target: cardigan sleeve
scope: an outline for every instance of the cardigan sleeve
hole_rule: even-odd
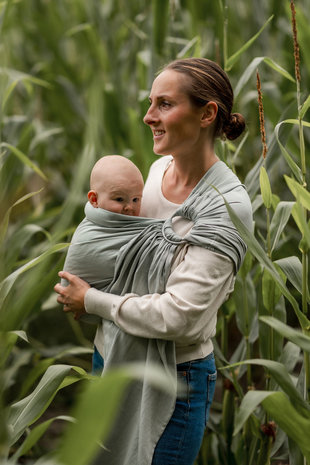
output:
[[[172,272],[167,282],[166,291],[162,295],[157,293],[141,296],[133,294],[128,294],[121,296],[105,293],[92,288],[87,291],[85,298],[85,307],[87,313],[95,314],[105,319],[111,320],[125,332],[139,337],[172,340],[180,344],[192,344],[205,341],[215,335],[217,312],[219,308],[233,290],[234,282],[234,276],[233,263],[228,257],[197,246],[189,246],[184,258]]]

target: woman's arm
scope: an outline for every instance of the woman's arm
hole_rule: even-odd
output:
[[[148,338],[160,338],[186,344],[201,342],[206,340],[213,335],[216,323],[217,312],[219,308],[233,290],[234,280],[233,265],[230,259],[212,251],[195,246],[190,246],[183,261],[177,266],[168,279],[165,293],[140,296],[133,294],[128,294],[121,296],[102,292],[90,287],[86,282],[67,272],[59,272],[60,276],[68,280],[70,284],[66,288],[58,284],[53,288],[60,294],[56,300],[64,306],[64,311],[74,313],[77,319],[85,312],[84,303],[87,313],[95,314],[105,319],[113,321],[124,331],[133,335]]]
[[[217,312],[219,308],[233,290],[234,278],[233,265],[230,259],[224,256],[196,246],[190,246],[183,261],[179,264],[171,274],[168,280],[165,293],[140,296],[129,294],[122,296],[104,293],[92,288],[85,293],[85,303],[86,311],[112,321],[124,331],[133,335],[148,338],[157,338],[175,341],[182,344],[189,344],[205,341],[214,334]]]

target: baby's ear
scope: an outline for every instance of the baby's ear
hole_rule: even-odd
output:
[[[98,197],[96,191],[92,190],[91,189],[88,193],[88,197],[89,201],[93,207],[98,208]]]

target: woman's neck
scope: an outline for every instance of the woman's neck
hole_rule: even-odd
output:
[[[172,162],[166,172],[163,179],[162,186],[162,191],[165,198],[174,203],[181,204],[190,194],[193,189],[211,166],[219,160],[213,151],[206,156],[200,157],[174,157]]]

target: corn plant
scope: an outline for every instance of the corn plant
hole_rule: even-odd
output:
[[[151,137],[142,119],[147,108],[150,85],[157,70],[171,59],[192,56],[208,57],[220,63],[228,73],[235,91],[236,109],[245,115],[248,124],[245,136],[235,143],[219,141],[216,147],[218,155],[235,171],[246,186],[252,201],[255,223],[254,233],[248,231],[231,215],[248,245],[248,253],[236,280],[235,292],[220,311],[216,338],[214,342],[219,372],[219,381],[208,427],[196,464],[248,464],[289,463],[297,465],[309,464],[309,288],[309,178],[307,169],[309,138],[309,0],[278,0],[254,2],[243,0],[153,0],[149,1],[101,0],[90,2],[79,0],[4,0],[0,5],[1,68],[0,207],[0,454],[2,463],[17,463],[23,459],[39,463],[86,464],[90,462],[113,421],[119,400],[131,378],[126,368],[100,380],[89,375],[94,328],[80,325],[61,312],[52,291],[73,231],[83,215],[90,170],[95,160],[104,154],[117,153],[131,158],[146,176],[154,157]],[[48,438],[51,426],[61,424],[58,436],[63,436],[58,454],[42,449],[42,439]],[[70,399],[73,407],[54,413],[59,395]],[[97,437],[91,429],[95,422]],[[134,377],[142,374],[137,367]]]
[[[253,199],[254,214],[258,208],[265,208],[266,235],[261,234],[262,224],[256,224],[258,238],[245,228],[231,210],[231,216],[249,247],[249,252],[237,280],[236,291],[233,298],[235,305],[230,303],[222,319],[222,348],[227,354],[227,330],[225,326],[232,313],[236,313],[238,329],[244,337],[231,357],[229,366],[220,346],[217,350],[225,378],[221,421],[214,426],[215,434],[221,433],[224,437],[218,440],[219,448],[214,463],[235,464],[239,463],[260,464],[271,463],[272,458],[290,458],[290,463],[298,464],[309,463],[310,453],[307,436],[310,427],[309,386],[309,318],[308,309],[309,297],[308,280],[309,224],[306,217],[310,207],[306,176],[304,130],[310,124],[302,120],[309,107],[309,98],[301,99],[299,61],[295,7],[291,0],[297,103],[297,118],[278,122],[273,134],[290,171],[283,176],[293,196],[292,201],[283,201],[273,193],[266,167],[267,150],[265,124],[260,77],[257,71],[257,82],[260,130],[263,148],[259,172],[260,195]],[[279,134],[280,127],[285,124],[298,126],[300,160],[290,155]],[[297,244],[298,255],[281,256],[281,246],[291,238],[285,228],[293,217],[300,234],[300,240]],[[263,367],[266,374],[257,382],[253,371],[254,366]],[[296,329],[286,324],[292,309],[295,313]],[[212,455],[212,441],[208,440],[204,456]],[[295,374],[293,383],[290,373]],[[284,76],[287,72],[279,70]]]

